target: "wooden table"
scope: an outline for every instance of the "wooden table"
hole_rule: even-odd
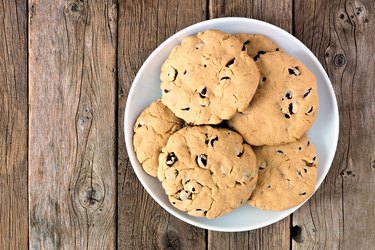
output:
[[[0,249],[56,249],[114,249],[262,249],[374,249],[375,243],[375,5],[374,0],[311,0],[250,0],[184,0],[176,1],[84,0],[56,1],[38,0],[2,0],[0,6]],[[139,68],[152,51],[167,38],[180,29],[200,21],[223,16],[238,16],[255,18],[272,23],[295,35],[313,51],[323,65],[332,81],[340,111],[340,137],[333,165],[325,181],[312,199],[292,215],[277,223],[261,229],[242,233],[220,233],[196,228],[174,218],[153,201],[136,178],[126,154],[123,132],[123,113],[129,89]]]

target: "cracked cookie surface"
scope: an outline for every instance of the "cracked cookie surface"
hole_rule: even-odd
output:
[[[298,60],[282,52],[271,52],[260,56],[258,64],[261,75],[261,80],[258,88],[249,106],[244,112],[236,114],[228,123],[230,127],[240,133],[249,144],[258,146],[263,145],[279,145],[295,141],[303,136],[312,125],[316,118],[318,107],[318,96],[315,76]]]
[[[306,135],[298,141],[283,145],[277,146],[267,146],[257,147],[254,149],[257,158],[258,178],[257,185],[249,201],[249,204],[260,209],[278,211],[290,208],[300,204],[310,197],[314,193],[316,182],[318,161],[315,148]]]
[[[234,35],[240,40],[243,45],[243,46],[242,50],[247,52],[250,57],[255,61],[257,61],[261,55],[262,55],[268,52],[280,51],[280,49],[276,43],[268,37],[258,34],[239,33]]]
[[[243,138],[237,133],[228,129],[220,128],[214,128],[210,126],[197,126],[193,127],[186,127],[173,134],[169,139],[167,144],[163,149],[159,159],[158,177],[161,182],[172,205],[180,210],[185,211],[190,215],[211,218],[215,218],[223,215],[239,207],[247,202],[256,184],[257,178],[256,157],[251,147],[247,144],[243,142]]]
[[[141,164],[145,172],[154,177],[157,177],[158,161],[159,155],[163,146],[165,146],[171,134],[183,127],[183,121],[175,116],[172,111],[167,108],[159,99],[153,103],[141,113],[134,126],[134,132],[133,143],[135,152],[138,160]]]
[[[254,94],[259,82],[259,71],[254,61],[242,48],[243,44],[235,36],[227,34],[223,32],[214,30],[209,30],[183,39],[180,45],[176,46],[172,51],[162,67],[160,77],[162,81],[161,86],[163,94],[162,99],[163,103],[167,106],[179,117],[183,119],[188,123],[197,125],[206,124],[217,124],[224,120],[229,119],[238,111],[242,112],[249,104]]]

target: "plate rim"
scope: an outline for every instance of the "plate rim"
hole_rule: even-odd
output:
[[[152,198],[165,210],[172,215],[188,224],[201,228],[214,231],[225,232],[240,232],[258,229],[275,223],[287,217],[293,213],[312,197],[325,179],[332,165],[334,157],[336,153],[339,136],[339,114],[336,96],[331,82],[324,68],[320,62],[309,48],[292,34],[277,26],[267,22],[251,18],[239,17],[222,17],[203,21],[188,26],[175,33],[159,45],[147,58],[143,63],[132,82],[127,98],[124,115],[124,128],[125,144],[128,156],[132,167],[138,179],[141,183],[143,187]],[[159,199],[157,195],[153,193],[151,189],[143,178],[140,178],[140,169],[133,166],[133,162],[137,161],[133,148],[132,141],[132,136],[128,135],[126,131],[128,131],[130,126],[132,131],[132,125],[127,125],[126,119],[129,115],[130,110],[129,105],[130,96],[133,96],[134,89],[134,83],[138,82],[146,67],[158,53],[160,51],[164,49],[170,42],[183,33],[193,29],[198,29],[202,26],[202,31],[205,30],[204,26],[214,23],[227,22],[240,22],[250,22],[268,26],[273,29],[277,29],[279,32],[283,33],[305,48],[307,54],[314,62],[316,64],[324,79],[328,83],[329,94],[333,102],[333,111],[334,129],[336,133],[332,136],[334,141],[334,148],[327,157],[327,164],[330,166],[324,170],[321,179],[317,181],[314,193],[305,201],[297,206],[284,210],[287,214],[282,214],[264,222],[249,226],[244,226],[236,228],[231,227],[231,228],[207,225],[204,223],[191,220],[187,217],[182,216],[169,207],[163,205],[163,202]]]

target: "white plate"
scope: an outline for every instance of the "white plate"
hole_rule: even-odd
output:
[[[159,78],[161,65],[166,59],[174,46],[178,45],[184,37],[209,29],[217,29],[229,33],[235,33],[242,32],[263,34],[275,41],[285,51],[302,61],[316,76],[320,102],[318,115],[315,123],[307,134],[316,147],[319,163],[316,189],[320,186],[330,168],[336,149],[339,130],[339,121],[337,103],[331,83],[325,71],[313,53],[299,40],[287,32],[271,24],[257,20],[242,18],[219,18],[198,23],[182,30],[168,39],[155,50],[144,63],[134,80],[128,96],[125,113],[125,138],[128,155],[137,176],[144,187],[154,200],[170,213],[180,219],[192,225],[211,230],[233,232],[245,231],[260,228],[278,221],[294,212],[299,206],[279,212],[263,211],[246,205],[222,217],[210,220],[191,216],[174,208],[169,202],[160,182],[145,173],[137,160],[133,148],[132,138],[133,134],[133,126],[140,113],[155,100],[161,97],[160,82]]]

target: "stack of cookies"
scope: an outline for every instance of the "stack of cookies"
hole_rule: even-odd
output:
[[[318,108],[318,96],[315,77],[300,61],[285,53],[271,40],[265,36],[254,34],[229,34],[216,30],[208,30],[186,38],[174,48],[161,68],[161,80],[162,98],[151,104],[139,117],[134,126],[134,147],[137,157],[145,172],[159,179],[172,205],[190,215],[211,218],[219,217],[243,205],[247,204],[261,209],[279,211],[295,206],[303,202],[314,192],[317,173],[317,159],[314,147],[305,134],[311,127],[316,117]]]

